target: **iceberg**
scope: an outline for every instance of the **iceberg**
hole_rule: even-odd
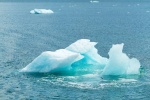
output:
[[[94,3],[98,3],[100,2],[95,0],[95,1],[92,0],[89,2]]]
[[[51,51],[46,51],[44,52],[36,58],[29,64],[24,68],[21,70],[19,71],[22,72],[38,72],[42,73],[47,72],[57,72],[67,70],[68,70],[72,67],[70,67],[72,63],[77,61],[83,58],[79,53],[70,52],[70,51],[63,49],[59,49],[61,50],[57,50],[53,52]]]
[[[135,58],[129,58],[126,54],[122,52],[124,44],[119,44],[113,45],[109,52],[108,51],[109,57],[109,59],[101,56],[101,55],[98,54],[98,50],[94,46],[98,43],[96,42],[92,42],[88,39],[80,39],[70,45],[64,49],[60,49],[55,51],[46,51],[41,54],[25,67],[19,71],[22,72],[31,72],[48,73],[46,72],[53,73],[64,73],[68,74],[69,73],[73,73],[77,75],[98,73],[101,77],[102,76],[116,75],[114,76],[123,75],[129,75],[138,74],[140,73],[139,68],[140,70],[140,62]]]
[[[109,54],[109,58],[108,62],[105,67],[102,73],[102,75],[128,75],[139,74],[140,64],[140,63],[136,58],[132,58],[130,59],[126,54],[122,52],[124,44],[122,43],[123,44],[119,44],[113,45],[108,54]]]
[[[50,14],[54,13],[52,10],[48,9],[33,9],[35,10],[31,10],[30,13],[33,14]]]

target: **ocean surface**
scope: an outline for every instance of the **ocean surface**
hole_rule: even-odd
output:
[[[142,100],[149,100],[150,96],[150,2],[122,1],[106,2],[92,3],[89,1],[85,2],[0,2],[0,100],[53,100],[51,99],[60,100]],[[141,74],[139,75],[120,78],[116,78],[104,79],[98,76],[90,75],[87,74],[83,75],[63,75],[41,74],[37,73],[31,74],[20,73],[19,70],[23,68],[44,51],[56,51],[54,50],[65,48],[69,45],[79,39],[90,39],[91,41],[98,42],[96,46],[100,55],[109,58],[108,53],[113,44],[124,43],[124,51],[128,56],[137,58],[140,61],[142,69]],[[30,14],[30,10],[33,10],[35,8],[51,9],[55,12],[52,14]]]

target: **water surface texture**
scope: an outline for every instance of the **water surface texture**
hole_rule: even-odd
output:
[[[150,2],[135,2],[137,1],[129,2],[108,2],[90,3],[90,1],[85,2],[41,2],[37,3],[31,2],[12,2],[14,3],[6,2],[0,2],[0,99],[5,100],[49,100],[53,99],[72,100],[137,100],[141,99],[145,100],[149,100],[150,96]],[[112,45],[113,44],[124,43],[124,51],[129,57],[133,57],[137,58],[140,62],[143,69],[141,75],[122,77],[124,78],[113,77],[104,79],[94,74],[76,75],[62,75],[40,74],[36,73],[32,74],[19,73],[19,70],[23,68],[44,51],[53,51],[58,49],[65,48],[72,43],[79,39],[90,39],[91,41],[98,42],[96,46],[100,55],[108,58],[108,52]],[[40,9],[50,9],[55,12],[52,14],[30,14],[30,11],[35,8]]]

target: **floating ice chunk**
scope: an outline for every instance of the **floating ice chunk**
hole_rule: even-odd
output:
[[[95,64],[96,63],[102,65],[104,67],[106,64],[108,60],[107,58],[102,57],[98,54],[98,50],[95,48],[95,44],[96,46],[97,42],[90,42],[90,40],[86,39],[81,39],[73,43],[69,46],[66,48],[68,50],[74,52],[79,53],[84,56],[84,60],[83,58],[84,62],[86,62],[88,64]]]
[[[70,52],[70,51],[63,49],[61,49],[54,52],[50,51],[48,51],[44,52],[36,58],[33,61],[20,71],[21,72],[57,72],[67,70],[71,68],[70,66],[72,63],[77,61],[83,58],[79,53]]]
[[[21,72],[38,72],[42,73],[43,72],[51,72],[51,73],[55,72],[60,73],[65,71],[66,72],[73,72],[90,74],[96,74],[102,72],[101,75],[124,75],[139,74],[140,64],[140,62],[135,58],[130,59],[126,54],[122,52],[124,44],[119,44],[113,45],[108,54],[109,54],[109,59],[103,57],[98,54],[98,50],[95,48],[96,42],[90,42],[90,40],[86,39],[80,39],[70,45],[64,49],[60,49],[53,52],[52,51],[48,51],[44,52],[36,58],[33,61],[20,71]]]
[[[95,1],[92,0],[89,2],[94,3],[98,3],[100,2],[95,0]]]
[[[49,14],[54,13],[52,10],[48,9],[33,9],[35,10],[31,10],[30,13],[33,14]]]
[[[113,45],[108,54],[109,54],[109,59],[108,63],[104,69],[102,73],[102,75],[124,75],[135,74],[139,74],[140,62],[135,58],[130,59],[126,54],[122,52],[124,44],[122,43],[123,44],[119,44]]]

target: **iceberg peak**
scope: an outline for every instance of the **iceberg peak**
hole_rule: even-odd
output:
[[[67,47],[66,49],[73,52],[79,53],[84,56],[84,60],[83,58],[84,62],[86,62],[88,64],[93,64],[93,65],[97,64],[101,65],[102,66],[99,66],[103,68],[106,63],[107,63],[108,59],[103,57],[98,54],[98,50],[95,48],[95,44],[96,46],[97,42],[92,42],[88,39],[81,39],[79,40],[78,40]]]
[[[109,58],[108,62],[105,67],[102,73],[102,75],[124,75],[139,74],[140,62],[135,58],[130,59],[126,54],[122,52],[124,44],[122,43],[123,44],[119,44],[113,45],[108,54],[109,54]]]

